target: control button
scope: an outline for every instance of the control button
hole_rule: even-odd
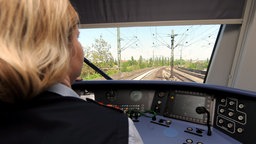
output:
[[[238,115],[238,120],[242,121],[244,118],[244,117],[240,115],[239,117]]]
[[[198,129],[197,128],[196,133],[201,134],[204,132],[200,129]]]
[[[228,123],[227,127],[230,128],[234,127],[233,126],[233,124],[232,123]]]
[[[234,101],[230,101],[229,104],[231,106],[235,104],[235,102]]]
[[[152,121],[156,121],[156,116],[153,116],[152,119]]]
[[[197,144],[203,144],[203,142],[197,142]]]
[[[161,98],[165,96],[165,92],[161,92],[157,95]]]
[[[160,101],[156,102],[160,105],[162,102]]]
[[[228,115],[229,116],[231,117],[235,114],[233,112],[229,112]]]
[[[218,123],[219,122],[221,124],[225,123],[224,122],[223,119],[219,119]]]
[[[188,144],[192,144],[193,142],[193,140],[191,139],[186,139],[186,141]]]
[[[171,124],[171,120],[166,120],[166,124],[169,125]]]
[[[159,122],[159,123],[163,123],[165,120],[164,119],[160,119]]]
[[[226,111],[224,109],[220,109],[220,113],[224,113]]]
[[[188,132],[189,131],[193,131],[193,128],[189,127],[187,127]]]
[[[245,108],[244,107],[244,104],[239,104],[238,108],[239,107],[241,109]]]
[[[237,131],[238,133],[242,133],[243,132],[243,128],[238,128]]]
[[[226,99],[221,99],[221,103],[227,102],[226,101]]]

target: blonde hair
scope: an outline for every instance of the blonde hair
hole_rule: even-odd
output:
[[[0,0],[0,23],[1,27],[0,32],[0,100],[13,103],[31,98],[37,95],[51,85],[60,81],[64,76],[67,73],[70,60],[70,55],[71,51],[69,47],[71,34],[78,22],[78,15],[68,0]]]

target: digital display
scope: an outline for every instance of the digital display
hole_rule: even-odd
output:
[[[150,90],[120,90],[116,91],[109,91],[105,92],[104,97],[96,97],[96,100],[103,103],[107,104],[111,104],[115,106],[117,106],[123,110],[136,110],[143,111],[150,110],[154,96],[154,91]],[[96,94],[99,95],[104,95],[102,94]]]
[[[119,97],[117,101],[114,103],[119,104],[120,107],[124,109],[128,109],[130,110],[135,109],[141,111],[143,111],[150,110],[151,106],[154,96],[154,91],[142,90],[133,90],[129,92],[124,92],[123,90],[121,94],[118,94],[123,97]],[[124,96],[128,94],[130,95],[126,96]]]
[[[197,114],[196,112],[196,108],[199,106],[205,106],[205,97],[199,96],[195,96],[183,94],[176,94],[172,108],[172,113],[176,115],[188,117],[192,118],[203,119],[203,115],[201,114]]]
[[[199,123],[205,123],[206,118],[205,114],[199,114],[196,112],[196,108],[201,106],[208,108],[210,107],[206,107],[210,104],[206,104],[208,96],[200,93],[192,92],[180,91],[176,91],[176,92],[170,95],[169,98],[168,102],[166,104],[164,115],[170,117],[184,120]]]

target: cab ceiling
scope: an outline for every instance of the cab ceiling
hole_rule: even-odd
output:
[[[246,0],[71,0],[72,4],[78,12],[80,17],[81,24],[89,24],[112,23],[137,22],[165,21],[171,21],[194,20],[207,20],[230,19],[242,19],[243,15],[244,7]]]

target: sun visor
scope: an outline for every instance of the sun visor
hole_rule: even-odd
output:
[[[72,4],[78,12],[80,16],[81,24],[88,24],[111,23],[134,22],[140,22],[163,21],[172,21],[195,20],[208,20],[231,19],[242,19],[244,6],[246,2],[245,0],[182,0],[71,0]]]

